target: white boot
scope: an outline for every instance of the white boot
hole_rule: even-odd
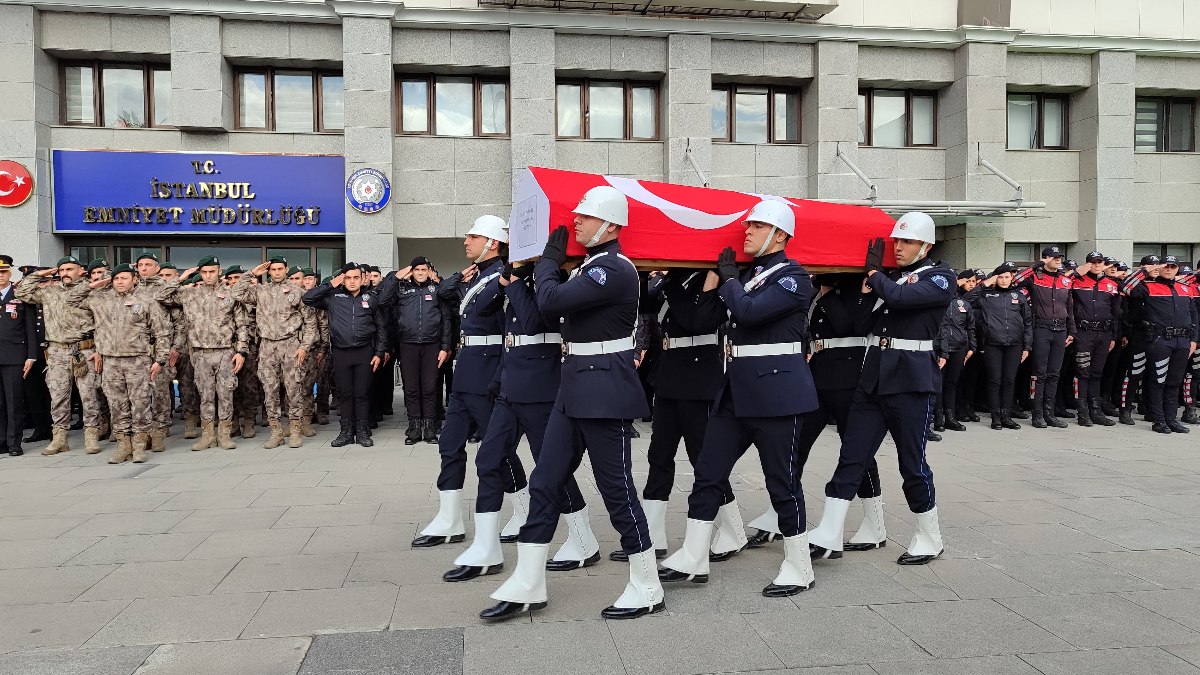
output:
[[[749,523],[749,527],[755,528],[761,531],[778,535],[782,534],[779,527],[778,515],[772,506],[768,506],[766,511]]]
[[[783,597],[794,595],[811,587],[815,579],[809,552],[809,537],[807,532],[799,535],[784,538],[785,557],[778,574],[770,585],[763,590],[763,595],[767,597]]]
[[[853,551],[869,550],[886,546],[887,535],[885,526],[884,507],[881,496],[862,499],[864,514],[860,529],[848,540],[844,550]]]
[[[719,508],[715,523],[715,537],[710,546],[710,550],[717,560],[725,560],[744,549],[748,542],[739,507],[735,499]]]
[[[429,525],[421,531],[421,535],[411,543],[415,547],[428,547],[442,544],[459,542],[465,540],[465,527],[462,515],[462,509],[461,490],[439,491],[439,512]]]
[[[518,556],[515,572],[490,596],[494,599],[506,602],[530,605],[547,602],[548,598],[546,587],[545,564],[547,559],[549,544],[518,543]]]
[[[711,521],[702,521],[689,518],[686,522],[686,532],[683,546],[662,563],[665,573],[660,575],[660,579],[668,581],[686,580],[704,584],[707,580],[709,569],[709,548],[715,524]]]
[[[595,563],[599,558],[599,544],[590,526],[587,505],[578,511],[563,516],[567,523],[568,533],[566,540],[554,555],[551,568],[558,571],[581,568]]]
[[[669,548],[666,530],[666,517],[668,502],[661,500],[642,500],[642,505],[646,518],[653,546],[656,553],[665,552]]]
[[[529,513],[530,498],[528,486],[510,495],[513,509],[510,519],[499,534],[501,541],[515,541],[520,529],[525,523]]]
[[[653,549],[629,556],[630,576],[629,581],[622,595],[608,608],[601,613],[604,618],[621,619],[634,618],[664,609],[664,592],[657,574],[656,560]]]
[[[497,512],[475,513],[475,529],[473,543],[455,559],[454,564],[459,566],[482,567],[488,567],[502,564],[504,559],[497,532],[500,514]]]
[[[917,529],[911,541],[907,552],[898,559],[898,563],[904,565],[925,564],[938,557],[943,553],[944,549],[936,507],[924,513],[915,514],[917,521]]]
[[[808,533],[809,543],[826,551],[818,557],[840,558],[843,549],[844,523],[851,501],[830,497],[826,497],[821,521],[817,528]]]

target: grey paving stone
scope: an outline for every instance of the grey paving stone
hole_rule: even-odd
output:
[[[323,471],[327,472],[365,469],[373,463],[371,458],[363,457],[349,458],[342,455],[346,453],[336,454],[337,450],[332,448],[327,451],[323,452],[321,457],[313,459],[306,459],[301,461],[296,470],[300,472],[314,472]],[[401,464],[407,463],[407,458]]]
[[[1074,553],[1121,550],[1121,547],[1113,543],[1060,524],[1029,524],[1025,525],[991,526],[978,526],[973,529],[985,535],[993,537],[1009,545],[1012,550],[1035,554]]]
[[[1173,513],[1137,502],[1127,497],[1095,497],[1093,498],[1083,498],[1052,500],[1048,502],[1057,507],[1077,512],[1093,520],[1110,521],[1117,521],[1141,519],[1162,519],[1176,517]]]
[[[1107,649],[1069,652],[1054,654],[1030,654],[1022,657],[1045,675],[1075,675],[1081,673],[1092,675],[1128,675],[1134,673],[1152,673],[1156,675],[1200,675],[1200,669],[1181,658],[1160,648],[1144,647],[1143,648]]]
[[[618,653],[614,640],[607,630],[597,630],[598,625],[607,628],[606,622],[569,621],[532,625],[525,622],[464,628],[463,675],[560,675],[565,672],[585,671],[597,675],[623,675],[627,672]]]
[[[131,675],[156,648],[150,645],[93,649],[47,650],[0,655],[0,675]]]
[[[279,473],[286,474],[295,470],[300,464],[301,460],[279,460],[271,461],[267,459],[266,453],[262,454],[257,452],[252,455],[241,455],[239,460],[231,462],[219,470],[216,475],[235,475],[250,476],[258,474],[272,474]]]
[[[453,561],[462,549],[443,547],[429,550],[376,551],[362,552],[358,554],[347,578],[347,582],[387,582],[398,586],[415,585],[442,584],[440,575],[454,567]],[[507,565],[511,566],[515,561],[515,553],[512,546],[506,546]],[[486,577],[492,581],[503,580],[503,576]]]
[[[391,630],[403,630],[417,628],[440,628],[460,626],[474,626],[485,624],[478,617],[479,612],[496,603],[489,596],[503,581],[505,575],[493,575],[477,581],[453,583],[438,581],[432,584],[400,586],[390,626]],[[522,617],[509,621],[530,624],[530,618]],[[551,601],[555,603],[552,585],[549,590]],[[598,612],[602,607],[593,609]]]
[[[959,527],[951,525],[943,525],[942,529],[945,551],[943,557],[956,558],[983,558],[1000,557],[1012,555],[1013,551],[1012,547],[989,533],[983,532],[971,527]]]
[[[243,632],[243,638],[302,636],[323,633],[382,630],[388,627],[396,604],[397,588],[389,585],[369,586],[365,585],[345,588],[299,591],[273,592]]]
[[[199,491],[185,491],[179,492],[158,507],[158,510],[182,510],[242,508],[250,506],[263,492],[259,490],[208,489]]]
[[[241,593],[259,591],[302,590],[342,587],[354,558],[354,553],[280,556],[244,558],[216,589],[215,593]]]
[[[4,513],[6,517],[46,517],[54,515],[88,497],[84,495],[75,495],[73,496],[31,496],[16,498],[0,499],[0,513]]]
[[[118,567],[118,565],[95,565],[91,566],[72,566],[6,570],[0,571],[0,605],[20,605],[67,602],[75,599]]]
[[[260,492],[256,490],[236,490],[237,485],[244,481],[245,477],[240,475],[226,474],[218,474],[214,471],[170,477],[153,491],[168,491],[180,493],[247,493]],[[192,499],[206,499],[203,497],[192,497]],[[173,508],[166,505],[166,509]],[[226,506],[234,506],[233,503]]]
[[[322,472],[293,473],[256,473],[252,475],[248,475],[246,479],[237,485],[237,489],[246,490],[262,489],[263,490],[279,488],[311,488],[317,486],[326,474]]]
[[[1165,646],[1161,648],[1183,659],[1196,666],[1200,666],[1200,644],[1184,645]]]
[[[99,537],[80,537],[76,538],[38,539],[19,541],[6,541],[0,544],[0,569],[8,569],[42,567],[53,567],[64,563],[100,541]]]
[[[1123,594],[1123,597],[1159,615],[1175,621],[1195,631],[1200,631],[1200,615],[1196,611],[1200,598],[1200,590],[1192,589],[1177,589]]]
[[[778,657],[789,667],[800,667],[895,661],[911,661],[928,658],[928,654],[882,617],[865,607],[841,607],[835,608],[804,609],[782,616],[775,614],[759,614],[745,615],[746,619]]]
[[[253,505],[257,507],[283,506],[288,507],[298,505],[322,505],[339,504],[349,488],[345,486],[335,486],[333,487],[295,487],[273,488],[266,489]]]
[[[332,673],[370,673],[374,675],[407,675],[415,673],[426,675],[459,675],[463,674],[464,640],[462,628],[351,633],[315,636],[300,669],[300,675],[326,675]]]
[[[1091,556],[1096,554],[1065,554],[1040,556],[1017,556],[987,560],[988,564],[1005,574],[1045,594],[1077,594],[1152,590],[1156,588],[1152,583],[1095,560]]]
[[[195,595],[209,594],[237,563],[237,559],[211,560],[127,563],[111,573],[80,596],[79,600],[103,600]]]
[[[311,505],[291,506],[285,513],[272,527],[277,528],[312,528],[328,526],[355,525],[370,525],[380,509],[377,504],[335,504],[333,505]]]
[[[73,565],[180,560],[202,543],[210,534],[206,532],[110,536],[72,558],[67,563]]]
[[[1082,500],[1072,499],[1050,500],[1036,499],[976,503],[973,507],[1001,522],[980,524],[1020,524],[1059,523],[1069,525],[1076,522],[1093,521],[1092,517],[1084,512],[1070,510],[1070,504]],[[960,523],[948,519],[948,522]],[[974,525],[969,522],[962,525]],[[942,512],[939,507],[939,517]]]
[[[1191,517],[1200,512],[1200,495],[1193,494],[1191,495],[1157,495],[1147,496],[1143,495],[1130,497],[1133,501],[1174,513],[1182,517]]]
[[[629,675],[690,675],[694,673],[730,670],[766,670],[785,666],[742,615],[683,616],[657,615],[633,621],[612,621],[608,627]],[[716,635],[722,636],[718,642],[711,639]]]
[[[1195,494],[1200,493],[1200,482],[1196,482],[1196,475],[1186,474],[1174,476],[1122,476],[1110,479],[1115,483],[1136,489],[1140,494],[1161,495],[1172,495]]]
[[[208,532],[232,530],[257,530],[270,528],[286,510],[281,507],[269,508],[219,509],[196,510],[176,524],[170,531],[174,532]]]
[[[921,601],[923,598],[898,581],[890,574],[867,562],[855,562],[868,557],[861,554],[851,554],[838,561],[828,562],[818,562],[813,566],[817,584],[810,590],[794,598],[796,604],[802,608],[809,607],[863,605],[873,602],[884,603]],[[893,559],[901,549],[888,546],[877,553],[889,560]],[[766,570],[768,577],[766,582],[770,583],[778,572],[777,565]],[[782,562],[782,549],[775,549],[776,565]],[[752,587],[744,590],[748,592],[761,591]]]
[[[319,485],[324,486],[388,485],[399,485],[402,475],[406,472],[402,469],[390,469],[382,467],[378,468],[373,467],[369,469],[358,469],[330,471]]]
[[[1015,612],[1066,640],[1078,648],[1108,648],[1168,645],[1200,642],[1199,634],[1117,595],[1109,594],[1003,599],[997,601]],[[1122,617],[1114,622],[1113,617]],[[1021,652],[1034,650],[1015,650]]]
[[[708,584],[664,584],[667,612],[673,616],[701,616],[734,613],[743,614],[747,613],[793,611],[793,603],[761,596],[761,589],[771,582],[774,573],[760,568],[738,569],[725,569],[725,563],[715,564]],[[608,580],[604,577],[585,577],[579,580],[565,579],[551,588],[554,602],[546,611],[537,613],[533,621],[557,620],[571,616],[573,606],[578,604],[576,600],[560,592],[560,588],[568,589],[577,584],[588,584],[588,579],[594,580],[594,599],[586,609],[586,615],[577,618],[598,619],[599,611],[616,599],[623,590],[623,581],[608,574]]]
[[[873,610],[935,657],[945,658],[998,655],[1071,649],[1071,645],[1036,624],[990,599],[946,602],[915,603],[872,606]]]
[[[960,599],[979,599],[1038,595],[1039,591],[1006,575],[984,560],[972,560],[948,558],[926,566],[915,566],[909,571],[917,575],[927,575],[934,581],[949,588]],[[878,604],[867,599],[867,603]]]
[[[1079,498],[1126,496],[1140,495],[1144,492],[1128,485],[1124,485],[1113,480],[1102,478],[1076,478],[1072,479],[1053,479],[1037,481],[1041,485]]]
[[[55,647],[79,647],[120,613],[130,602],[122,600],[98,602],[80,602],[26,605],[4,607],[0,614],[0,652]]]
[[[1188,547],[1200,542],[1200,533],[1189,531],[1186,526],[1181,527],[1177,525],[1178,521],[1127,520],[1123,521],[1098,522],[1090,524],[1084,523],[1073,525],[1076,529],[1130,550],[1155,550]]]
[[[158,534],[167,532],[177,525],[188,516],[188,511],[152,511],[141,513],[113,513],[96,515],[67,532],[65,536],[112,536],[138,534]]]
[[[319,527],[304,548],[304,553],[326,553],[344,551],[400,551],[411,550],[412,533],[400,528],[387,525],[356,525],[352,526],[341,526]]]
[[[298,528],[274,529],[232,530],[211,533],[205,541],[188,555],[188,559],[213,558],[236,558],[258,556],[298,555],[312,534],[315,528]]]
[[[933,661],[922,661],[911,663],[876,663],[871,665],[878,675],[1041,675],[1038,670],[1016,656],[988,656],[984,657],[956,658]]]
[[[251,640],[238,640],[167,644],[158,646],[134,675],[230,675],[236,673],[259,675],[294,675],[299,667],[311,642],[310,637]]]
[[[967,484],[970,490],[999,501],[1046,499],[1069,497],[1074,495],[1036,482],[1024,480],[977,482]],[[938,493],[942,491],[939,485]]]
[[[86,643],[88,647],[224,640],[236,639],[266,599],[266,593],[235,594],[136,599]]]
[[[1170,589],[1200,588],[1200,558],[1190,552],[1175,550],[1156,550],[1152,551],[1097,553],[1086,554],[1091,558],[1129,574],[1144,579],[1161,588]]]

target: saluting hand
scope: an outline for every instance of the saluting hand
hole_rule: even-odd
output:
[[[245,356],[239,353],[235,353],[232,358],[232,368],[231,370],[234,375],[238,374],[244,365],[245,361]]]
[[[101,288],[106,287],[111,283],[111,277],[106,276],[89,283],[89,287],[94,290]]]
[[[340,273],[333,277],[330,282],[331,286],[335,288],[339,288],[342,285],[344,277],[344,273]]]
[[[270,266],[270,262],[265,262],[256,266],[251,270],[250,274],[253,276],[261,276],[267,272]]]

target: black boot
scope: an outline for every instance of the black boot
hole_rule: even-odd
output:
[[[352,420],[343,417],[339,419],[340,429],[340,433],[331,443],[331,447],[342,447],[354,442],[354,435],[353,431],[354,427]]]
[[[1076,416],[1078,425],[1082,427],[1089,427],[1093,426],[1093,422],[1091,418],[1091,414],[1082,404],[1078,409]]]
[[[1045,409],[1043,412],[1043,418],[1045,422],[1049,427],[1060,428],[1067,428],[1068,425],[1057,417],[1054,413],[1052,409]]]
[[[927,436],[927,440],[933,442],[939,442],[943,440],[941,435],[934,431],[935,430],[929,429]]]
[[[1042,429],[1047,428],[1047,423],[1043,415],[1043,410],[1040,408],[1035,408],[1032,412],[1032,427]]]
[[[1110,417],[1119,415],[1118,409],[1106,398],[1100,399],[1101,412],[1105,415]]]
[[[1190,433],[1190,429],[1182,424],[1178,421],[1170,418],[1166,423],[1167,427],[1174,433]]]
[[[1193,425],[1200,424],[1200,415],[1197,414],[1197,409],[1195,405],[1187,405],[1180,420],[1184,423]]]
[[[438,438],[437,426],[435,421],[425,417],[423,427],[423,441],[427,443],[437,444],[439,439]]]
[[[414,418],[409,420],[408,426],[405,437],[404,445],[413,445],[417,443],[421,440],[422,430],[424,424],[424,420],[420,418]]]
[[[1167,434],[1172,433],[1171,429],[1164,423],[1154,422],[1152,426],[1152,431],[1156,433]]]
[[[1000,414],[999,412],[993,412],[991,415],[991,429],[995,430],[999,430],[1003,429],[1003,425],[1001,421]]]
[[[354,442],[363,447],[373,447],[373,442],[371,432],[371,426],[364,422],[359,422],[356,426],[356,432]]]
[[[944,411],[939,408],[934,411],[933,431],[938,432],[944,431],[946,427],[945,424],[946,420],[945,419]]]
[[[30,434],[23,439],[23,443],[32,443],[50,440],[52,439],[52,435],[51,430],[47,428],[48,429],[34,429]]]
[[[1113,426],[1117,423],[1105,416],[1101,399],[1093,398],[1089,402],[1090,415],[1093,423],[1100,426]]]
[[[1001,409],[1000,414],[1001,424],[1004,429],[1016,430],[1021,428],[1021,425],[1015,422],[1012,418],[1008,410],[1004,409]]]
[[[966,427],[956,420],[951,410],[944,410],[944,428],[953,431],[965,431]]]
[[[1013,419],[1018,419],[1025,420],[1030,419],[1030,415],[1018,406],[1019,407],[1009,410],[1009,417]]]
[[[1119,423],[1123,425],[1134,425],[1135,422],[1132,417],[1132,408],[1128,406],[1121,408],[1119,412]]]

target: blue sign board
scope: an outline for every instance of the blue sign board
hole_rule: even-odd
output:
[[[272,235],[345,235],[344,158],[335,156],[167,152],[53,150],[52,159],[55,233],[123,234]]]

